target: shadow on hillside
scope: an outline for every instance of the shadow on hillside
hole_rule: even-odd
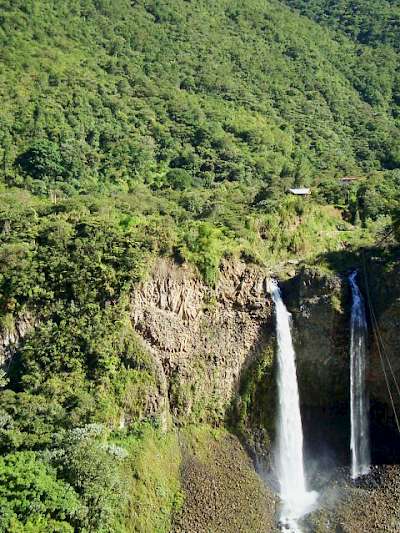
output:
[[[249,435],[240,424],[241,420],[238,408],[245,397],[249,400],[246,406],[246,416],[250,417],[248,429],[255,430],[262,441],[262,425],[266,429],[273,448],[276,411],[276,398],[271,398],[276,392],[275,378],[276,374],[275,357],[267,375],[263,376],[258,360],[266,346],[275,348],[275,331],[273,319],[266,321],[264,329],[257,342],[250,351],[241,379],[237,398],[233,402],[228,424],[239,438],[257,467],[269,464],[271,457],[271,450],[258,453],[262,448],[262,443],[253,441],[249,443]],[[359,270],[359,284],[362,292],[367,295],[366,279],[368,280],[369,290],[377,318],[400,297],[400,276],[395,275],[400,269],[400,247],[370,247],[326,253],[319,256],[311,263],[300,264],[300,269],[312,267],[322,274],[331,273],[338,275],[345,281],[348,275],[355,269]],[[338,402],[327,409],[319,409],[312,406],[302,405],[305,437],[305,454],[311,460],[317,456],[317,464],[326,469],[334,468],[335,465],[350,465],[350,405]],[[371,451],[374,464],[400,464],[400,434],[395,430],[389,406],[381,404],[373,398],[371,402]],[[299,275],[282,283],[282,287],[285,299],[290,300],[290,293],[299,281]],[[350,287],[345,287],[346,320],[349,321]],[[367,308],[371,347],[374,342],[370,314]],[[398,290],[394,290],[390,281],[399,278]],[[314,282],[319,283],[317,275]]]
[[[400,246],[372,246],[370,247],[361,247],[355,250],[346,250],[328,252],[317,256],[308,266],[314,266],[318,268],[326,268],[331,271],[338,274],[345,274],[355,269],[364,270],[364,263],[368,272],[370,264],[383,266],[400,260]]]

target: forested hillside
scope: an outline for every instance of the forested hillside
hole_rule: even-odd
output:
[[[396,0],[347,0],[337,1],[315,0],[284,0],[284,3],[296,9],[301,13],[325,25],[343,31],[354,40],[363,44],[368,44],[379,47],[383,45],[394,47],[398,52],[400,45],[400,2]]]
[[[325,176],[394,168],[400,163],[400,148],[397,121],[399,83],[396,53],[388,47],[383,50],[364,48],[361,54],[357,46],[298,16],[275,1],[221,2],[193,2],[89,1],[32,1],[3,2],[1,17],[1,146],[2,172],[5,182],[43,193],[55,188],[65,193],[110,189],[132,190],[138,180],[157,188],[169,184],[191,183],[204,187],[225,180],[284,180],[313,183]]]
[[[329,251],[352,250],[381,238],[397,219],[400,184],[400,86],[396,3],[368,1],[369,9],[347,9],[344,2],[337,3],[264,0],[2,0],[0,10],[0,335],[6,350],[0,354],[0,532],[170,532],[172,516],[182,503],[179,481],[179,448],[175,433],[163,434],[159,413],[147,408],[159,387],[155,365],[140,342],[131,322],[130,295],[159,256],[193,264],[211,292],[217,283],[222,258],[231,257],[275,269],[294,259],[314,260]],[[311,186],[311,199],[287,196],[289,186]],[[338,179],[348,175],[359,178],[346,187]],[[218,424],[199,413],[198,420]]]

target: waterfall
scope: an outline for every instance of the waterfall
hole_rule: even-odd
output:
[[[290,314],[283,303],[279,287],[276,282],[271,280],[268,289],[275,304],[278,353],[278,385],[279,409],[277,427],[277,436],[276,465],[277,475],[280,487],[280,495],[282,502],[282,506],[280,519],[286,531],[299,532],[298,520],[310,511],[317,498],[317,492],[308,492],[304,468],[303,449],[303,435],[296,369],[295,354],[292,341],[290,325]]]
[[[366,369],[366,346],[367,328],[364,301],[356,281],[357,271],[354,271],[349,278],[352,294],[351,325],[350,363],[351,415],[351,477],[354,479],[369,472],[370,464],[369,429],[368,414],[368,402],[365,379]]]

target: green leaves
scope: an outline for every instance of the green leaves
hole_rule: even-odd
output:
[[[25,173],[37,179],[61,179],[65,172],[61,153],[59,147],[56,143],[55,143],[45,139],[37,142],[17,158],[16,163],[21,169]]]
[[[184,169],[179,168],[175,168],[168,171],[166,175],[166,184],[172,188],[176,190],[180,190],[182,191],[190,188],[192,184],[192,179],[189,173]]]
[[[224,236],[223,231],[207,222],[202,222],[196,223],[194,222],[189,224],[186,230],[183,234],[182,243],[180,247],[180,252],[185,259],[195,264],[206,281],[210,286],[214,286],[217,280],[221,258],[229,251],[230,242]]]
[[[83,510],[77,495],[70,485],[58,479],[54,469],[40,460],[37,454],[33,452],[20,452],[0,457],[0,530],[18,533],[26,525],[25,531],[37,532],[42,531],[56,531],[64,533],[73,533],[73,527],[68,522],[74,522]]]
[[[104,306],[107,301],[115,300],[135,282],[140,278],[146,260],[147,250],[139,231],[134,227],[124,229],[117,213],[101,213],[102,206],[97,213],[91,214],[82,202],[78,211],[75,204],[61,203],[56,206],[47,205],[47,208],[36,211],[32,208],[4,208],[0,215],[0,222],[3,226],[3,232],[0,237],[1,246],[0,257],[0,302],[4,308],[17,312],[29,301],[31,305],[39,305],[59,298],[84,304],[95,303]]]
[[[330,24],[348,34],[330,32],[294,13],[277,0],[223,0],[216,2],[102,0],[4,1],[0,21],[1,70],[0,82],[0,325],[19,341],[8,377],[0,376],[0,530],[25,533],[124,532],[126,522],[139,531],[170,531],[171,516],[179,501],[179,448],[174,436],[159,436],[147,419],[156,423],[162,408],[157,370],[135,333],[131,316],[131,294],[156,255],[165,255],[194,264],[210,287],[216,285],[222,259],[231,253],[267,265],[347,247],[369,233],[372,222],[389,218],[398,202],[400,83],[395,25],[381,25],[387,14],[396,15],[394,6],[379,7],[376,2],[287,1],[319,21],[322,11]],[[313,196],[306,200],[286,196],[287,187],[312,185]],[[337,178],[347,174],[369,177],[344,191]],[[185,409],[185,390],[172,380],[169,394]],[[21,335],[19,321],[32,327]],[[217,419],[224,414],[214,401]],[[360,221],[356,228],[345,220]]]
[[[5,390],[0,392],[0,449],[2,453],[7,453],[19,450],[40,449],[51,444],[53,439],[53,435],[57,427],[59,431],[65,423],[64,418],[66,413],[61,403],[62,399],[50,398],[40,394],[31,394],[26,392],[16,393],[10,390]]]
[[[80,496],[86,512],[81,518],[80,527],[85,531],[113,531],[112,525],[115,518],[116,510],[122,508],[125,500],[123,479],[119,470],[118,462],[123,460],[127,454],[120,450],[121,459],[117,458],[112,447],[105,445],[104,440],[105,435],[101,426],[89,425],[82,428],[77,428],[67,434],[58,455],[55,455],[54,460],[64,478],[68,480]]]
[[[93,0],[78,5],[60,1],[56,8],[46,0],[28,6],[21,0],[4,2],[0,38],[4,68],[0,76],[2,107],[0,111],[0,168],[5,182],[57,199],[78,193],[133,190],[139,183],[149,183],[153,188],[166,187],[185,189],[193,184],[207,186],[220,181],[246,181],[280,175],[286,167],[297,173],[295,146],[304,155],[306,178],[315,178],[322,170],[333,174],[354,166],[366,170],[394,167],[398,158],[394,140],[398,133],[398,91],[396,22],[399,8],[370,0],[366,2],[347,2],[326,6],[326,1],[286,1],[320,22],[327,14],[329,23],[344,30],[361,44],[321,29],[318,24],[306,21],[278,1],[218,2],[195,6],[182,1],[148,3],[123,1],[102,6]],[[186,178],[177,177],[174,168],[187,172]],[[377,144],[376,139],[385,138],[385,143]]]

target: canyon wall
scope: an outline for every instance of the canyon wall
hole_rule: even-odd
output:
[[[137,286],[131,297],[131,323],[153,360],[157,381],[157,391],[153,387],[148,403],[150,416],[160,416],[167,427],[171,422],[177,426],[195,423],[226,424],[240,433],[253,450],[267,450],[273,437],[275,416],[275,331],[272,302],[266,290],[266,280],[272,274],[261,267],[240,262],[224,261],[215,290],[207,286],[192,267],[178,264],[166,259],[158,259],[146,279]],[[300,267],[289,275],[278,275],[285,302],[292,315],[294,340],[296,348],[300,394],[305,419],[314,412],[328,420],[331,414],[339,413],[346,420],[349,401],[349,317],[351,304],[347,276],[324,272],[320,269]],[[371,298],[385,352],[396,376],[400,382],[400,267],[395,263],[390,264],[376,259],[368,263],[368,274]],[[395,422],[380,360],[377,340],[370,327],[368,387],[370,391],[373,418],[381,419],[384,425],[394,428]],[[0,334],[0,364],[5,368],[25,336],[36,324],[31,315],[16,319],[14,327]],[[396,406],[400,413],[400,398],[391,379]],[[367,291],[361,271],[360,282],[365,295]]]
[[[225,419],[233,400],[239,391],[242,376],[251,365],[260,358],[262,350],[271,337],[272,313],[271,303],[266,294],[266,273],[260,268],[239,263],[233,264],[227,262],[222,267],[218,284],[215,290],[208,288],[190,267],[177,265],[168,260],[162,260],[157,263],[149,276],[132,295],[132,318],[134,326],[157,363],[157,367],[162,374],[171,414],[175,423],[180,424],[191,422],[219,422]]]
[[[275,414],[275,332],[272,303],[266,289],[266,279],[272,274],[259,267],[238,262],[224,262],[216,289],[208,288],[191,267],[178,265],[168,260],[160,260],[132,296],[132,322],[156,362],[164,396],[174,423],[180,425],[192,422],[227,423],[240,432],[252,449],[265,452],[273,438]],[[305,421],[315,413],[329,425],[334,416],[341,416],[343,428],[342,446],[346,445],[349,403],[349,329],[351,297],[346,274],[340,275],[314,268],[299,268],[297,272],[280,280],[283,296],[293,320],[293,333],[297,356],[299,386]],[[399,342],[398,334],[400,323],[400,285],[397,270],[378,263],[371,263],[371,300],[376,303],[376,312],[382,336],[396,373],[400,372]],[[374,413],[385,410],[388,425],[392,423],[389,401],[375,341],[371,331],[369,344],[370,358],[368,382]]]

